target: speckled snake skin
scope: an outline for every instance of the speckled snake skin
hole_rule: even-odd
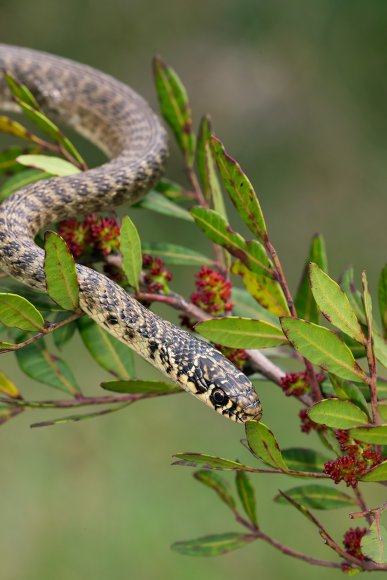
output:
[[[29,87],[48,115],[65,123],[100,147],[111,160],[99,167],[73,176],[49,179],[19,190],[0,206],[0,268],[21,282],[35,289],[46,291],[43,263],[44,253],[34,242],[35,234],[46,226],[79,213],[103,210],[127,201],[132,203],[142,196],[161,175],[168,151],[165,131],[156,116],[142,98],[122,83],[92,68],[57,57],[27,49],[0,45],[0,68],[8,70]],[[238,422],[261,418],[261,405],[249,380],[209,344],[163,320],[143,306],[107,277],[83,265],[77,265],[81,309],[114,336],[133,349],[180,386],[226,417]],[[16,110],[2,78],[0,84],[0,108]]]

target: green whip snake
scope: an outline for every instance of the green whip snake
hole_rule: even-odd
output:
[[[47,291],[43,266],[45,253],[34,241],[37,232],[46,226],[77,214],[103,210],[125,202],[135,203],[160,177],[168,151],[166,133],[157,117],[143,99],[130,88],[109,76],[87,66],[32,50],[0,44],[0,68],[10,71],[17,79],[28,86],[41,106],[49,115],[73,128],[103,150],[111,161],[80,174],[54,178],[28,186],[16,192],[0,206],[0,269],[32,288]],[[97,323],[160,370],[173,381],[224,416],[238,422],[260,419],[262,412],[260,402],[248,378],[208,343],[162,319],[146,308],[110,279],[96,271],[83,265],[77,265],[81,309]],[[0,79],[0,108],[8,110],[17,110],[5,82]]]

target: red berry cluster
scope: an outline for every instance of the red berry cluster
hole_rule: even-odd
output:
[[[79,222],[75,217],[61,222],[58,226],[58,232],[66,242],[74,258],[79,258],[81,255],[95,253],[104,256],[106,256],[119,250],[119,245],[120,223],[115,217],[104,217],[91,214]]]
[[[195,283],[197,291],[191,294],[191,302],[206,312],[215,316],[222,315],[232,310],[233,305],[230,301],[231,295],[232,284],[228,281],[218,272],[203,265],[200,271],[195,275],[196,279]]]
[[[144,253],[143,258],[143,265],[144,275],[143,282],[148,292],[155,293],[162,293],[167,295],[169,292],[168,282],[172,281],[172,275],[170,271],[164,267],[164,263],[162,259],[158,257],[153,257]]]
[[[347,553],[361,560],[367,559],[361,550],[361,540],[368,530],[365,528],[358,528],[349,528],[345,533],[343,539],[343,543]]]
[[[286,396],[291,396],[298,397],[305,394],[309,391],[309,384],[306,372],[290,372],[283,376],[280,381],[280,385],[284,392]]]
[[[342,430],[337,430],[336,437],[340,445],[341,450],[346,454],[332,461],[328,461],[325,465],[324,472],[332,478],[337,485],[341,481],[345,481],[347,487],[351,486],[356,488],[361,477],[370,469],[381,463],[383,458],[380,452],[371,445],[362,443],[350,438],[348,431]]]
[[[299,413],[299,417],[301,421],[301,431],[308,434],[309,433],[313,430],[318,431],[323,431],[327,429],[324,425],[316,423],[309,418],[308,411],[307,409],[302,409]]]

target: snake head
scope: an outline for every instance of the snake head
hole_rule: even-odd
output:
[[[206,352],[198,354],[192,362],[192,366],[186,376],[188,380],[184,382],[183,387],[211,407],[217,412],[235,422],[243,423],[250,420],[259,421],[262,415],[262,409],[260,401],[249,379],[219,352],[207,344]]]

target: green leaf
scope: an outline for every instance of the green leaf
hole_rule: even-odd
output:
[[[362,324],[366,324],[366,320],[362,300],[361,293],[357,289],[355,285],[354,278],[354,271],[352,267],[350,267],[344,272],[341,283],[342,288],[346,294],[355,313],[357,317]]]
[[[385,425],[380,425],[369,427],[360,427],[352,429],[349,432],[351,438],[367,443],[381,445],[387,445],[387,424]]]
[[[79,164],[85,165],[85,163],[81,156],[74,146],[70,141],[57,126],[40,111],[37,110],[20,100],[18,103],[26,116],[28,118],[38,127],[57,142],[61,144],[72,156]]]
[[[308,411],[309,418],[316,423],[321,424],[337,429],[350,429],[351,427],[368,424],[368,416],[358,407],[349,401],[344,401],[337,399],[325,399],[314,404]]]
[[[122,221],[120,233],[120,248],[122,256],[122,267],[125,273],[129,283],[138,293],[142,266],[142,255],[140,238],[136,228],[129,216],[125,216]]]
[[[244,547],[255,538],[251,535],[245,535],[238,533],[231,533],[215,535],[209,535],[193,540],[176,542],[171,547],[173,550],[183,555],[192,556],[217,556]]]
[[[174,202],[178,202],[187,201],[188,198],[187,193],[181,185],[171,180],[163,178],[154,186],[154,190],[170,200]]]
[[[41,180],[50,178],[52,176],[50,174],[37,170],[25,170],[20,173],[18,173],[10,178],[4,183],[0,189],[0,201],[3,201],[9,197],[13,193],[18,190],[28,186]]]
[[[387,338],[387,262],[380,274],[378,288],[378,294],[380,314],[382,323],[382,326],[384,330],[384,337]]]
[[[122,409],[131,405],[134,401],[127,401],[127,402],[97,411],[81,414],[62,417],[52,420],[38,422],[30,425],[31,428],[36,428],[52,426],[56,425],[72,423],[95,418],[116,412]]]
[[[238,258],[251,270],[257,273],[271,274],[271,264],[262,245],[256,240],[247,242],[237,233],[232,230],[224,218],[214,210],[210,210],[199,206],[192,208],[191,213],[197,225],[211,241],[223,247],[232,255]]]
[[[238,494],[246,514],[252,524],[257,528],[257,524],[256,505],[255,498],[254,489],[247,474],[239,470],[236,474],[236,485]]]
[[[168,199],[163,195],[154,191],[149,191],[141,201],[136,204],[136,207],[147,209],[166,216],[181,219],[192,222],[193,219],[190,213],[185,209]]]
[[[20,398],[20,393],[18,389],[14,383],[1,371],[0,372],[0,394],[4,394],[8,397],[13,398]]]
[[[242,262],[238,260],[232,265],[232,272],[237,275],[240,275],[246,288],[254,299],[264,308],[268,310],[276,316],[281,316],[289,314],[288,306],[284,295],[280,285],[278,282],[267,276],[250,272]]]
[[[373,335],[374,343],[374,350],[375,356],[380,363],[387,369],[387,343],[385,339],[376,332],[375,331]]]
[[[220,498],[230,509],[234,511],[236,507],[236,504],[234,499],[230,492],[229,486],[228,482],[219,475],[210,471],[206,470],[202,470],[194,473],[194,478],[208,487],[214,490]]]
[[[191,168],[194,160],[195,148],[195,137],[192,126],[192,115],[187,93],[185,88],[176,72],[170,67],[159,57],[155,57],[153,62],[155,82],[162,115],[171,128],[175,135],[178,143],[185,157],[187,163]]]
[[[233,203],[242,219],[253,233],[258,237],[265,239],[267,236],[267,231],[265,222],[261,208],[255,191],[251,183],[242,170],[240,166],[233,158],[229,156],[220,140],[212,136],[212,147],[221,177],[225,187],[230,196]]]
[[[196,467],[201,466],[206,469],[211,469],[223,471],[226,470],[243,470],[250,471],[255,469],[238,462],[205,454],[188,452],[184,453],[178,453],[173,455],[179,460],[172,465],[179,465]]]
[[[278,444],[271,430],[266,425],[261,422],[251,421],[245,422],[245,430],[248,443],[250,449],[256,457],[260,458],[265,463],[276,468],[286,471],[289,470],[283,458]]]
[[[311,263],[309,272],[310,276],[311,289],[315,300],[324,317],[333,325],[347,334],[355,340],[364,345],[366,340],[360,324],[352,308],[346,295],[337,283],[333,280],[315,263]]]
[[[373,334],[372,327],[372,302],[370,294],[368,288],[368,283],[365,271],[362,274],[362,286],[363,292],[362,296],[364,308],[368,329],[369,334],[371,335]]]
[[[252,349],[278,346],[288,343],[280,328],[264,321],[245,318],[231,317],[224,317],[226,318],[213,319],[202,322],[195,326],[195,330],[201,335],[215,343],[230,347]]]
[[[361,409],[369,416],[369,412],[366,400],[363,394],[357,385],[348,382],[338,378],[333,375],[330,375],[330,378],[334,391],[339,398],[345,400],[350,400]]]
[[[379,414],[384,422],[387,423],[387,404],[379,404],[378,408]]]
[[[216,165],[211,146],[212,129],[209,116],[204,116],[201,121],[199,131],[199,136],[197,146],[197,161],[198,173],[204,195],[214,209],[227,220],[227,215],[220,184],[216,172]]]
[[[66,176],[80,173],[80,169],[71,163],[61,158],[52,156],[27,154],[28,155],[19,155],[16,160],[22,165],[40,170],[55,176]]]
[[[319,320],[319,311],[310,287],[309,274],[309,266],[310,262],[316,263],[322,270],[327,271],[327,259],[324,238],[319,234],[315,234],[312,239],[308,257],[295,299],[295,306],[299,317],[318,324]]]
[[[91,319],[85,316],[77,321],[77,325],[83,342],[90,354],[99,365],[116,377],[122,379],[127,379],[134,375],[134,368],[133,355],[130,348],[111,335]]]
[[[387,481],[387,460],[386,460],[381,463],[366,473],[361,479],[361,481],[372,482],[383,481]]]
[[[232,288],[232,303],[234,304],[233,313],[238,316],[242,317],[260,319],[275,325],[279,326],[279,318],[261,306],[251,295],[246,289],[235,287]]]
[[[13,343],[4,342],[0,342],[0,353],[10,352],[18,349],[18,345]]]
[[[295,349],[308,359],[315,364],[319,365],[324,369],[342,378],[355,381],[367,381],[367,376],[361,368],[356,362],[349,348],[331,331],[325,328],[303,320],[284,317],[280,321],[285,334]]]
[[[0,405],[0,426],[4,424],[15,416],[22,412],[23,412],[24,408],[17,406],[4,405]]]
[[[370,526],[368,532],[361,538],[361,552],[369,559],[380,564],[387,563],[387,531],[381,524],[374,521]]]
[[[288,448],[282,450],[282,455],[289,469],[301,471],[306,471],[319,473],[324,471],[325,463],[330,459],[323,454],[312,449],[300,448]]]
[[[134,394],[151,393],[158,394],[176,392],[182,392],[181,388],[175,385],[161,381],[135,380],[124,380],[120,381],[110,381],[101,383],[101,387],[106,390],[119,393],[130,393]]]
[[[44,263],[44,269],[46,280],[47,291],[50,297],[64,309],[76,311],[79,310],[79,287],[77,277],[75,262],[73,257],[66,243],[59,234],[53,231],[46,231],[44,239],[45,256]]]
[[[143,254],[148,254],[162,258],[165,263],[177,265],[198,266],[206,265],[211,267],[214,263],[214,261],[206,256],[189,248],[174,244],[162,242],[149,242],[151,243],[142,242],[142,250]]]
[[[20,367],[26,375],[37,381],[66,392],[73,395],[80,392],[80,390],[77,384],[70,368],[64,361],[50,353],[45,347],[42,340],[16,351],[16,357]]]
[[[4,77],[10,90],[12,95],[17,99],[23,102],[36,109],[39,109],[39,106],[35,98],[27,86],[21,83],[15,78],[11,72],[5,70]]]
[[[0,151],[0,176],[6,175],[7,176],[21,172],[25,171],[25,168],[19,164],[16,160],[18,156],[23,154],[30,153],[39,153],[41,149],[37,146],[23,147],[17,146],[13,146]]]
[[[53,340],[56,347],[60,349],[71,340],[77,328],[76,322],[71,322],[59,328],[53,332]],[[55,323],[60,322],[68,318],[68,312],[58,312],[55,318]]]
[[[297,501],[302,505],[309,508],[322,510],[335,509],[342,507],[350,507],[354,505],[357,505],[355,500],[348,495],[336,489],[334,489],[318,484],[310,484],[292,488],[286,491],[286,495]],[[286,505],[288,501],[283,495],[279,494],[274,498],[274,501],[280,504]]]
[[[38,310],[27,300],[23,297],[12,293],[0,293],[0,323],[8,327],[29,331],[42,331],[44,327],[44,319]]]

